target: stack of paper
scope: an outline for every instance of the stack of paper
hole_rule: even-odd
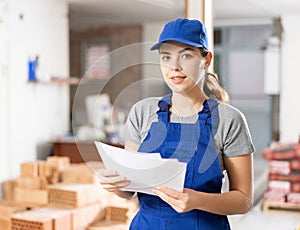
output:
[[[152,191],[153,188],[160,186],[168,187],[181,192],[183,189],[186,170],[186,163],[180,162],[176,159],[162,159],[159,153],[149,153],[133,152],[123,149],[115,147],[99,142],[95,142],[95,144],[104,164],[106,169],[117,171],[120,175],[125,177],[132,182],[130,185],[121,189],[121,190],[126,191],[140,192],[155,195]]]

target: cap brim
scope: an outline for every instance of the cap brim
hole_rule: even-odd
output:
[[[201,44],[189,41],[184,39],[178,38],[167,38],[169,39],[165,39],[156,44],[150,48],[150,50],[154,50],[159,49],[160,46],[164,43],[168,41],[178,42],[183,44],[195,47],[203,47],[207,49],[203,44]]]

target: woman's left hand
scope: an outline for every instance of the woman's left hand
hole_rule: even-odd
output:
[[[189,211],[195,208],[195,206],[197,198],[197,193],[195,190],[184,188],[182,193],[175,190],[169,188],[163,187],[158,187],[154,189],[153,188],[153,192],[163,200],[167,203],[179,213],[181,213]]]

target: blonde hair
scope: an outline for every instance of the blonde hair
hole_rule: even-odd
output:
[[[214,73],[206,72],[205,75],[202,85],[202,92],[209,98],[214,98],[222,102],[227,103],[229,102],[229,98],[228,94],[224,88],[222,88],[219,82],[219,79],[216,73]],[[203,57],[205,57],[208,55],[209,51],[201,47],[199,48],[200,52]]]

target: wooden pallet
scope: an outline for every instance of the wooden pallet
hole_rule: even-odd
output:
[[[300,204],[287,203],[271,202],[264,202],[262,206],[263,211],[267,213],[279,213],[292,214],[299,215],[300,217]]]

